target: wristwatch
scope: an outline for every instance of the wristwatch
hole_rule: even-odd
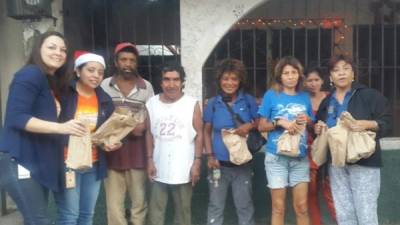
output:
[[[273,127],[276,128],[278,124],[277,124],[279,119],[277,118],[278,119],[273,119],[272,122]]]

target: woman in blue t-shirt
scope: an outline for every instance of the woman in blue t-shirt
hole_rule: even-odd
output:
[[[272,200],[272,224],[284,224],[286,188],[291,186],[293,197],[293,204],[295,211],[297,223],[300,225],[309,224],[307,197],[309,177],[309,166],[306,152],[307,148],[307,129],[304,127],[312,127],[313,114],[309,95],[305,92],[300,91],[300,87],[303,79],[303,68],[300,62],[294,57],[288,56],[280,59],[275,68],[271,88],[265,94],[259,110],[261,117],[258,129],[262,132],[268,132],[268,141],[266,146],[265,169],[268,182],[268,186],[271,190]],[[301,136],[298,156],[294,157],[280,155],[277,151],[277,143],[279,138],[285,130],[291,135],[300,134]]]
[[[229,153],[222,140],[221,134],[221,130],[235,128],[235,133],[241,136],[246,136],[252,128],[256,127],[257,117],[257,107],[255,98],[243,92],[247,74],[245,67],[241,61],[233,59],[223,60],[216,68],[217,82],[220,93],[209,100],[203,114],[204,126],[204,134],[205,148],[208,160],[208,167],[212,173],[210,174],[209,191],[208,217],[207,222],[208,225],[222,225],[226,198],[229,186],[232,186],[232,192],[235,205],[238,216],[239,224],[254,225],[254,210],[252,198],[252,171],[250,163],[238,166],[229,161]],[[227,105],[231,108],[233,112],[241,119],[243,123],[237,127]]]

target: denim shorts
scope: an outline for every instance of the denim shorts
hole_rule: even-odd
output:
[[[268,182],[268,187],[271,189],[277,189],[289,187],[293,187],[300,183],[305,183],[310,181],[309,174],[309,163],[307,157],[289,157],[285,156],[277,155],[267,152],[265,158],[265,167],[266,175]]]

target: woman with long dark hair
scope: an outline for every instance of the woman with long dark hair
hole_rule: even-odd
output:
[[[74,70],[75,68],[74,78],[69,84],[68,88],[61,98],[61,110],[60,121],[67,121],[74,118],[84,122],[88,130],[92,133],[109,118],[114,109],[111,97],[107,94],[99,86],[103,79],[106,65],[103,57],[99,55],[82,51],[80,51],[75,54]],[[92,164],[90,168],[86,169],[72,169],[65,165],[65,171],[73,175],[76,184],[72,187],[65,187],[62,191],[55,193],[55,199],[58,209],[57,225],[92,225],[96,202],[100,191],[101,182],[106,176],[107,171],[105,151],[98,146],[92,146]],[[67,159],[69,154],[68,143],[68,137],[63,138],[64,152],[64,158]],[[103,147],[109,151],[119,148],[120,144],[109,145]]]
[[[329,182],[329,177],[325,176],[318,176],[320,170],[318,166],[312,159],[311,154],[311,148],[308,152],[310,167],[310,180],[308,194],[308,201],[310,218],[311,224],[316,225],[321,225],[322,221],[319,200],[319,191],[322,191],[323,197],[324,197],[330,214],[333,220],[337,221],[336,220],[335,210]],[[305,78],[304,85],[306,89],[310,95],[312,105],[312,109],[314,116],[317,111],[322,100],[329,94],[321,89],[324,83],[323,74],[322,70],[318,67],[309,67],[305,72]],[[308,143],[310,147],[313,140],[312,135],[309,135]],[[318,179],[322,177],[322,180]]]
[[[59,98],[60,92],[63,88],[67,72],[67,47],[63,35],[57,32],[46,32],[38,37],[33,46],[32,52],[26,65],[15,74],[10,86],[5,116],[3,132],[0,143],[0,183],[15,201],[24,219],[24,225],[47,225],[51,223],[47,211],[47,207],[49,191],[58,191],[62,188],[64,175],[62,166],[63,160],[63,153],[61,145],[61,134],[82,136],[86,132],[83,124],[76,120],[72,120],[62,123],[57,123],[60,110]]]

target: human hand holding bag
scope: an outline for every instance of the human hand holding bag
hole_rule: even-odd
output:
[[[375,138],[377,133],[368,130],[360,131],[354,131],[349,128],[358,121],[352,117],[352,115],[348,112],[343,112],[340,119],[344,122],[343,123],[347,128],[349,130],[347,144],[347,151],[346,162],[350,163],[354,163],[363,158],[367,158],[371,156],[375,152],[376,144]]]
[[[321,166],[323,164],[327,161],[327,156],[329,148],[328,147],[328,136],[327,129],[326,125],[322,126],[320,134],[315,138],[311,146],[311,156],[313,161],[317,166]]]
[[[252,155],[248,149],[246,142],[246,138],[241,136],[237,134],[235,134],[235,130],[233,129],[225,130],[227,129],[222,129],[221,132],[222,139],[229,152],[229,161],[237,165],[241,165],[246,163],[250,161],[252,159]]]
[[[304,128],[303,130],[294,134],[290,134],[289,131],[285,130],[281,135],[278,140],[277,145],[277,154],[292,157],[298,157],[300,154],[300,144],[301,136],[304,135]]]

